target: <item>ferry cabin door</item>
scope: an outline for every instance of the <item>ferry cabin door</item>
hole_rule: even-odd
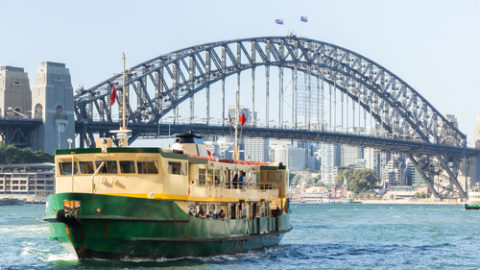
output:
[[[198,179],[198,175],[195,175],[195,173],[198,173],[198,168],[194,165],[192,163],[188,162],[187,164],[188,168],[187,189],[187,196],[190,196],[193,190],[194,184],[194,179]]]

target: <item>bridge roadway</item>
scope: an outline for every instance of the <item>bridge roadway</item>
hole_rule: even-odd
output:
[[[280,129],[276,128],[252,127],[244,127],[242,133],[245,137],[259,137],[281,139],[292,139],[302,141],[319,142],[335,144],[344,144],[362,147],[369,147],[388,152],[398,152],[409,153],[415,155],[441,155],[470,157],[480,154],[480,149],[470,148],[460,148],[439,144],[431,144],[420,141],[406,140],[399,138],[384,138],[343,133],[339,133],[305,130]],[[178,133],[183,133],[188,130],[192,130],[196,133],[206,135],[233,136],[233,127],[229,126],[220,126],[200,124],[170,124],[166,123],[158,124],[133,124],[129,124],[129,129],[133,130],[133,140],[143,135],[146,136],[156,136],[160,137]],[[119,122],[102,122],[94,121],[86,123],[81,121],[76,121],[76,133],[91,131],[106,134],[111,130],[119,129]]]
[[[42,120],[36,119],[27,119],[7,118],[0,118],[0,128],[4,128],[8,127],[13,128],[25,128],[30,127],[32,128],[40,126],[42,124]]]

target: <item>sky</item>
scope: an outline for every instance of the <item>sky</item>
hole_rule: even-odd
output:
[[[480,0],[423,1],[403,0],[399,1],[371,0],[324,0],[228,1],[152,1],[141,0],[131,1],[68,1],[0,0],[1,35],[0,46],[0,66],[8,65],[23,67],[28,74],[33,87],[36,70],[42,61],[64,62],[70,70],[73,88],[90,87],[110,77],[121,69],[121,54],[127,52],[127,66],[131,66],[178,49],[214,41],[263,36],[285,35],[291,31],[301,36],[331,43],[356,52],[380,64],[407,82],[443,114],[452,114],[457,117],[460,129],[471,142],[476,115],[480,113]],[[299,20],[299,16],[308,16],[309,22],[303,25]],[[273,22],[278,18],[284,19],[285,25],[278,25]]]

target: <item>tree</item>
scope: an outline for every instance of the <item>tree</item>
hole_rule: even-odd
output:
[[[338,173],[335,179],[335,185],[338,186],[343,186],[344,180],[346,177],[347,183],[347,185],[352,180],[354,175],[354,171],[350,169],[346,169],[348,170],[344,170]]]
[[[46,153],[42,151],[35,151],[33,152],[27,149],[18,148],[13,145],[0,144],[0,164],[14,164],[31,163],[50,162],[54,162],[54,156],[50,154]]]
[[[357,170],[355,171],[349,169],[343,171],[338,174],[335,180],[337,186],[342,186],[345,177],[347,181],[347,189],[356,193],[365,192],[375,187],[377,180],[376,174],[374,170],[368,169]]]

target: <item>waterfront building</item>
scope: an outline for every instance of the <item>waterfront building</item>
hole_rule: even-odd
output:
[[[5,197],[16,197],[33,201],[41,202],[45,201],[46,197],[54,192],[55,188],[55,182],[54,163],[37,163],[35,164],[6,164],[0,165],[0,196]]]

